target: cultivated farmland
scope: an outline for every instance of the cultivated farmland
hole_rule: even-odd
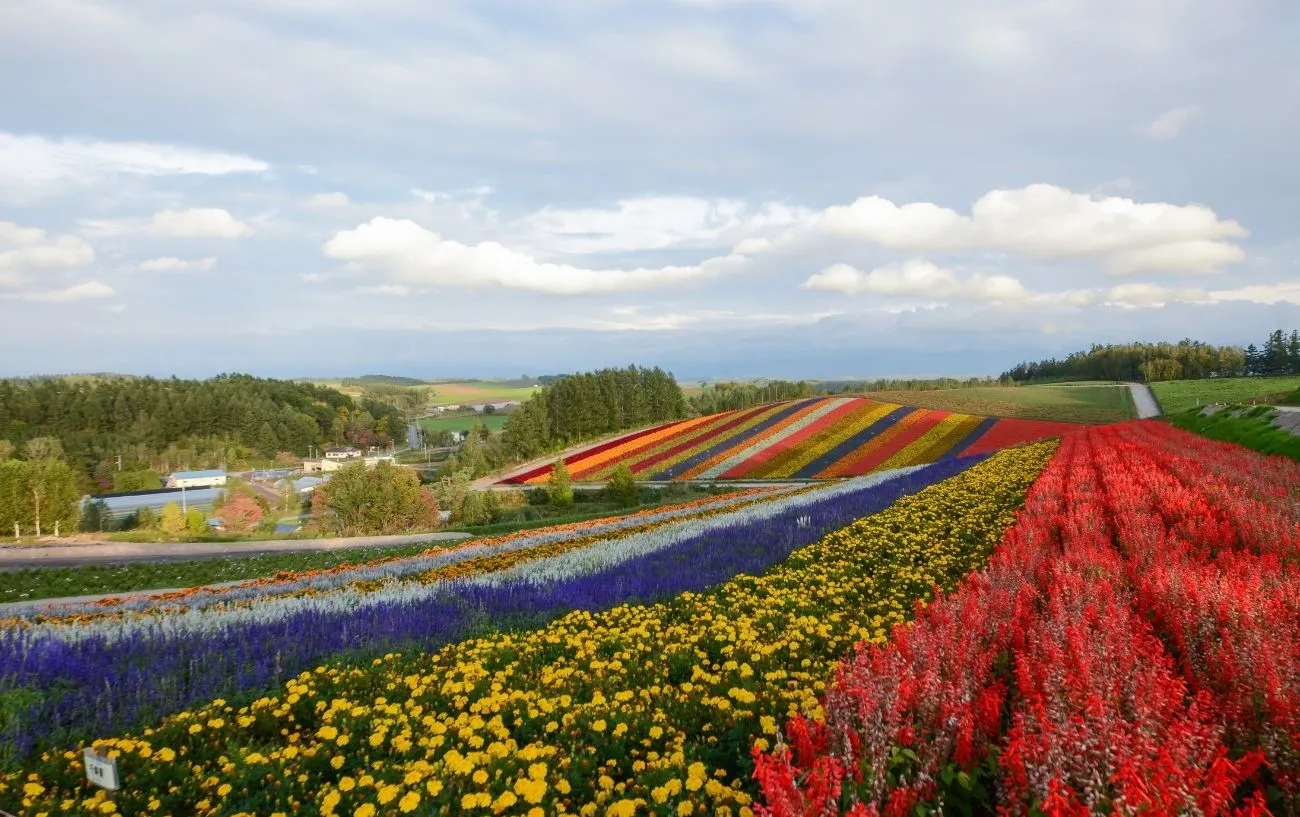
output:
[[[620,463],[626,464],[637,478],[647,481],[825,479],[848,477],[995,451],[1013,445],[1058,436],[1077,427],[1070,424],[979,416],[879,402],[859,397],[845,396],[791,401],[681,421],[638,431],[586,449],[564,459],[575,481],[604,481]],[[546,464],[506,479],[511,484],[541,483],[548,479],[552,466]]]
[[[871,392],[864,395],[872,399],[977,415],[1076,423],[1111,423],[1136,418],[1130,390],[1121,386],[1090,383],[1086,384],[1061,384],[1009,387],[977,387],[924,391],[903,391]]]

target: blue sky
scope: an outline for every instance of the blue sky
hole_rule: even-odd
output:
[[[194,376],[235,370],[286,376],[384,372],[439,376],[538,374],[633,362],[664,365],[684,377],[996,373],[1016,362],[1110,341],[1200,338],[1216,342],[1259,342],[1269,327],[1300,327],[1300,51],[1300,7],[1286,0],[971,0],[967,2],[844,0],[537,0],[531,3],[440,0],[7,0],[0,12],[0,375],[101,370]]]

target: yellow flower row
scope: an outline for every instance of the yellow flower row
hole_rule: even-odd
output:
[[[181,815],[304,813],[369,817],[376,814],[663,815],[751,815],[749,750],[775,734],[779,723],[798,711],[819,717],[818,697],[836,661],[859,640],[881,641],[935,585],[950,587],[988,556],[1056,445],[1049,443],[1008,451],[806,547],[761,577],[741,575],[708,593],[686,594],[656,605],[625,605],[600,613],[576,611],[542,629],[469,640],[428,655],[388,655],[369,664],[321,667],[292,679],[280,693],[242,706],[222,701],[174,717],[136,737],[96,741],[97,749],[117,758],[126,782],[117,794],[92,793],[84,782],[78,754],[48,755],[24,774],[0,778],[0,789],[22,790],[23,814],[150,813]]]

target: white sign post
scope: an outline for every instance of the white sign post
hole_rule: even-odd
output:
[[[99,755],[91,748],[86,748],[83,756],[87,779],[92,783],[114,792],[120,788],[120,783],[116,760]]]

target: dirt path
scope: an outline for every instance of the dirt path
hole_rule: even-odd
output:
[[[453,541],[470,538],[471,534],[460,532],[423,533],[422,534],[209,543],[127,543],[121,542],[71,545],[13,546],[0,547],[0,569],[16,569],[30,567],[61,567],[113,563],[181,561],[225,557],[236,557],[306,551],[329,551],[353,548],[388,547],[426,542]]]

